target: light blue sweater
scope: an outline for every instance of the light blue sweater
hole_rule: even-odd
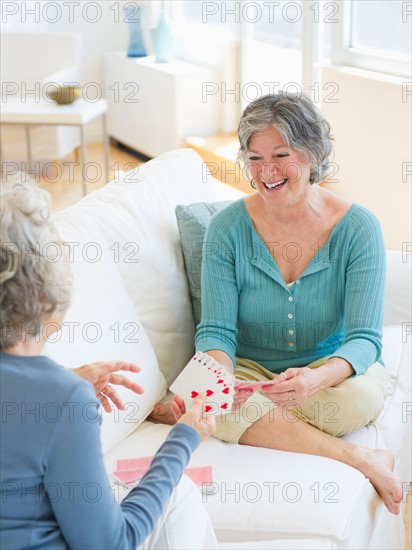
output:
[[[280,372],[289,367],[300,367],[325,356],[331,355],[344,358],[351,364],[357,374],[362,374],[381,356],[385,274],[385,251],[379,222],[371,212],[359,205],[354,204],[334,228],[327,242],[318,252],[314,246],[314,257],[299,278],[289,289],[267,247],[256,231],[242,198],[227,206],[213,216],[205,235],[202,268],[202,317],[196,333],[196,349],[202,351],[217,349],[226,352],[235,363],[235,356],[254,360],[272,372]]]
[[[189,426],[177,423],[157,453],[147,474],[120,505],[116,502],[104,467],[100,446],[100,418],[97,413],[98,405],[92,386],[61,366],[42,356],[26,357],[0,353],[1,394],[0,475],[1,482],[0,545],[1,549],[31,548],[52,549],[126,549],[138,547],[152,530],[172,490],[179,480],[192,452],[199,444],[199,435]]]

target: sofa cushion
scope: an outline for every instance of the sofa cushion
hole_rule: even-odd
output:
[[[211,437],[199,447],[191,457],[189,467],[212,466],[212,483],[202,486],[202,497],[211,518],[218,540],[224,542],[254,541],[244,548],[255,548],[256,541],[268,541],[294,538],[334,541],[332,548],[368,548],[368,543],[373,533],[375,512],[382,504],[370,483],[359,471],[344,464],[327,458],[226,443]],[[160,425],[145,422],[105,458],[109,474],[113,472],[116,459],[149,456],[154,454],[170,430],[170,426]],[[375,425],[363,429],[363,444],[373,447],[381,443]],[[118,485],[113,485],[118,497],[125,494]]]
[[[127,174],[117,182],[113,182],[88,195],[75,206],[77,210],[92,218],[100,233],[107,241],[128,294],[152,343],[161,369],[169,386],[194,353],[194,323],[187,278],[180,242],[175,212],[176,204],[239,198],[241,193],[210,178],[201,157],[191,149],[178,149],[157,157]]]
[[[213,215],[232,201],[220,201],[213,203],[196,203],[188,205],[176,205],[176,216],[179,230],[180,238],[190,290],[195,324],[198,325],[201,319],[201,278],[202,256],[202,248],[206,229]]]
[[[99,233],[92,219],[75,206],[53,217],[62,239],[71,245],[65,245],[64,250],[70,250],[69,261],[74,280],[72,300],[61,330],[51,336],[43,353],[66,367],[73,368],[96,361],[120,359],[136,363],[142,368],[141,373],[127,373],[128,377],[144,387],[145,392],[141,395],[137,395],[121,387],[116,388],[125,405],[125,409],[121,411],[115,410],[110,414],[103,411],[102,436],[102,444],[103,452],[110,450],[140,424],[151,411],[155,403],[163,396],[165,389],[165,381],[159,369],[155,354],[148,337],[126,292],[122,281],[106,243]],[[50,260],[54,250],[50,248]]]

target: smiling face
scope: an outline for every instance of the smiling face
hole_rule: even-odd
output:
[[[266,130],[253,134],[249,141],[247,152],[250,176],[256,184],[257,191],[264,201],[270,204],[293,204],[299,201],[306,193],[310,187],[310,176],[311,166],[308,160],[299,152],[287,145],[279,132],[275,128],[271,127]]]

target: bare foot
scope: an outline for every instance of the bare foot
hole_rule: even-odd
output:
[[[364,459],[359,469],[370,481],[382,499],[383,502],[389,511],[398,516],[400,512],[400,505],[402,498],[402,484],[400,479],[393,473],[394,465],[394,458],[392,453],[387,450],[378,450],[364,449]]]
[[[158,403],[154,408],[152,412],[147,419],[152,422],[170,425],[174,425],[176,422],[175,418],[171,409],[170,404],[166,404]]]

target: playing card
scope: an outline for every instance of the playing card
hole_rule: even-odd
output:
[[[153,456],[147,456],[149,457],[136,458],[120,459],[116,461],[116,471],[123,471],[141,469],[147,468],[150,466]]]
[[[241,389],[252,389],[253,391],[257,391],[261,390],[261,389],[269,386],[272,385],[272,381],[247,381],[249,380],[244,381],[236,380],[234,384],[235,390],[236,388]]]
[[[234,377],[221,365],[208,355],[202,352],[197,352],[170,387],[171,391],[181,396],[185,403],[186,408],[190,408],[194,400],[200,393],[205,393],[207,400],[204,409],[205,413],[212,415],[224,414],[230,411],[232,406],[234,393]]]
[[[113,477],[124,485],[131,483],[134,483],[141,480],[148,470],[153,457],[153,456],[141,458],[118,460],[116,463],[116,470],[112,473]],[[204,466],[202,467],[196,467],[186,468],[184,472],[197,486],[202,487],[203,484],[208,483],[212,483],[212,466]],[[122,467],[126,467],[128,469],[121,470]],[[139,468],[138,465],[142,465]]]
[[[198,487],[202,487],[203,484],[208,483],[213,483],[212,472],[212,466],[207,466],[205,467],[200,467],[186,468],[184,471],[185,475],[189,477]]]

